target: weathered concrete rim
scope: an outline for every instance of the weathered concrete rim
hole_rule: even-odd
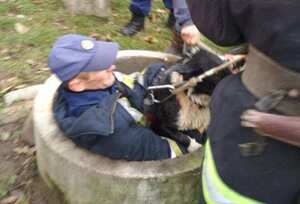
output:
[[[122,60],[134,57],[140,57],[153,58],[162,59],[166,62],[173,62],[178,60],[182,58],[181,57],[171,54],[157,51],[141,50],[122,50],[118,52],[117,59],[121,59]]]
[[[72,141],[65,137],[56,124],[52,112],[52,102],[55,96],[56,91],[61,82],[55,77],[55,76],[51,76],[45,83],[40,90],[34,102],[33,114],[34,120],[35,138],[37,146],[42,144],[46,145],[55,156],[66,162],[95,173],[95,174],[108,175],[113,177],[130,178],[140,178],[144,179],[165,177],[182,174],[193,171],[197,172],[200,167],[201,161],[200,157],[201,153],[200,149],[190,154],[173,159],[158,161],[131,162],[120,160],[112,160],[99,155],[93,154],[83,149],[76,146]],[[176,56],[159,52],[135,50],[125,50],[118,53],[118,60],[121,60],[135,56],[138,57],[144,56],[144,57],[164,59],[166,61],[175,61],[180,59]]]

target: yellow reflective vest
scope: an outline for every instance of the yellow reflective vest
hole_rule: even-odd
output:
[[[205,146],[205,151],[203,164],[202,175],[202,185],[203,189],[204,199],[207,204],[262,204],[264,203],[242,195],[232,189],[222,181],[221,177],[218,174],[214,159],[212,154],[210,141],[208,140]]]

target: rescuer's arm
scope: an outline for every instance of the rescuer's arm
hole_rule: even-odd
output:
[[[242,126],[247,127],[255,128],[259,132],[268,137],[287,143],[300,147],[300,117],[296,117],[279,115],[267,113],[260,112],[255,110],[248,110],[241,116],[242,122]]]

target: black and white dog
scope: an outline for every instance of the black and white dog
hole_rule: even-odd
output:
[[[226,76],[231,73],[227,70],[208,78],[199,83],[194,87],[173,96],[166,100],[164,100],[171,92],[167,89],[161,89],[153,90],[152,95],[152,101],[154,96],[155,100],[146,110],[146,115],[151,115],[155,117],[152,120],[151,128],[159,134],[174,140],[180,145],[185,152],[189,152],[199,148],[205,139],[205,133],[210,120],[210,112],[209,107],[210,97],[217,83]],[[188,60],[179,62],[163,71],[160,72],[158,78],[157,76],[153,83],[154,86],[163,85],[173,85],[197,76],[214,67],[225,62],[220,57],[209,52],[203,49],[201,49]]]

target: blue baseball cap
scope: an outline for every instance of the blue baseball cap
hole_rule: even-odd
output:
[[[97,41],[92,38],[86,36],[75,34],[69,34],[61,37],[55,42],[51,51],[48,58],[48,65],[52,72],[57,75],[58,78],[63,81],[67,81],[73,78],[81,72],[95,71],[104,70],[110,67],[115,62],[119,46],[118,44],[113,42]]]

